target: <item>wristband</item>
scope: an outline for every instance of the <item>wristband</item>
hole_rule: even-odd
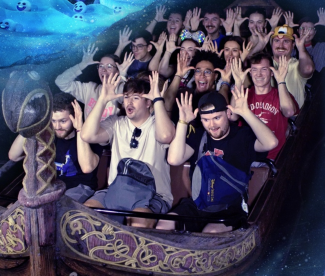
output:
[[[158,24],[158,21],[154,18],[153,20],[157,22]]]
[[[180,120],[177,122],[183,124],[188,125],[188,123],[187,122],[183,120]]]
[[[76,132],[80,132],[82,130],[77,130],[76,128]]]
[[[281,82],[279,83],[278,84],[278,85],[283,84],[287,85],[286,84],[286,82]]]
[[[223,85],[227,85],[230,89],[230,83],[226,82],[227,81],[222,81],[220,87]]]
[[[180,79],[184,79],[180,76],[175,74],[175,78],[176,76],[179,77]]]
[[[155,98],[152,100],[152,104],[154,104],[158,101],[162,101],[165,102],[165,101],[163,97],[158,97],[156,98]]]
[[[226,32],[226,36],[232,36],[234,34],[231,32]]]

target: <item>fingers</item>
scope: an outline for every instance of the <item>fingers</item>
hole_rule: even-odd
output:
[[[168,87],[168,78],[164,83],[161,93],[161,97],[163,97],[165,92],[166,92],[166,91]]]

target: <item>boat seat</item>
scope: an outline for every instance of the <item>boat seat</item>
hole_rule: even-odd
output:
[[[170,166],[171,185],[171,189],[173,196],[173,206],[174,206],[179,203],[180,199],[186,197],[190,197],[191,195],[191,181],[189,177],[189,174],[190,166],[189,162],[185,162],[184,164],[177,166]]]
[[[248,195],[248,205],[251,206],[267,179],[269,174],[269,167],[251,167],[251,170],[253,173],[251,180],[249,182]]]
[[[97,178],[98,180],[97,185],[97,189],[95,190],[101,190],[107,188],[109,169],[111,157],[111,150],[109,149],[103,149],[102,155],[99,161],[97,173]]]

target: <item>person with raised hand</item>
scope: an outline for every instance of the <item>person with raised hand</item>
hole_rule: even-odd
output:
[[[83,56],[81,62],[65,71],[56,78],[55,83],[60,89],[62,91],[70,94],[77,98],[77,100],[85,104],[84,116],[86,119],[95,105],[101,92],[102,85],[92,81],[86,83],[75,80],[82,72],[85,69],[89,66],[96,64],[100,83],[102,83],[105,76],[107,77],[113,74],[120,73],[121,76],[120,81],[115,91],[116,94],[122,94],[124,83],[126,80],[126,73],[133,61],[133,55],[126,55],[122,64],[118,56],[111,54],[107,54],[101,57],[100,61],[95,61],[94,57],[98,50],[95,44],[89,44],[88,47],[83,49]],[[109,103],[103,111],[102,120],[113,114],[118,114],[119,109],[117,100]]]
[[[164,18],[165,12],[166,14],[167,8],[164,6],[156,6],[156,13],[155,17],[147,27],[146,30],[150,33],[152,34],[155,27],[157,23],[162,22],[167,22],[168,20]]]
[[[141,161],[147,164],[155,178],[156,194],[146,202],[145,199],[139,199],[139,202],[134,202],[134,207],[131,211],[135,211],[161,213],[165,213],[170,209],[173,199],[171,192],[169,166],[165,159],[166,150],[174,136],[175,132],[175,128],[168,116],[165,109],[163,96],[167,88],[167,81],[160,92],[158,84],[160,75],[154,71],[149,78],[150,85],[147,81],[139,79],[129,79],[124,86],[123,97],[123,102],[127,116],[112,116],[103,121],[100,121],[100,115],[105,105],[120,96],[113,93],[119,81],[118,75],[110,76],[107,80],[106,76],[104,81],[101,95],[96,105],[84,124],[81,132],[81,136],[83,140],[93,143],[110,143],[112,151],[112,155],[109,174],[108,184],[111,185],[117,175],[117,167],[120,160],[124,158],[130,158]],[[114,186],[114,195],[111,194],[113,189],[109,188],[98,192],[84,204],[88,206],[116,209],[116,204],[123,202],[130,203],[127,198],[123,198],[123,190],[118,190],[119,186]],[[138,218],[132,218],[127,221],[130,225],[138,227],[153,227],[156,221]],[[112,195],[118,202],[113,202],[108,200]],[[151,109],[153,105],[154,115],[151,115]]]
[[[117,48],[114,54],[119,57],[121,57],[121,55],[125,47],[131,43],[130,37],[132,33],[132,30],[127,26],[125,26],[124,29],[119,31],[119,43]]]
[[[182,94],[180,100],[176,99],[179,110],[179,120],[177,124],[175,137],[170,145],[167,160],[172,165],[179,165],[188,160],[190,161],[190,178],[192,182],[192,198],[183,198],[178,205],[171,210],[170,214],[188,216],[209,217],[223,219],[227,222],[218,224],[193,221],[185,223],[185,230],[192,232],[198,232],[213,233],[229,231],[239,228],[247,216],[247,206],[245,202],[246,197],[238,193],[235,200],[230,202],[224,191],[218,189],[218,179],[209,183],[202,182],[192,176],[197,162],[202,158],[209,158],[213,156],[215,161],[222,159],[223,169],[228,170],[235,168],[238,174],[247,176],[250,172],[250,165],[256,158],[258,152],[264,152],[270,150],[276,146],[278,142],[272,131],[251,112],[247,104],[247,91],[245,92],[242,85],[239,91],[236,87],[233,92],[234,106],[228,105],[224,97],[215,91],[206,94],[200,98],[197,109],[193,112],[192,97],[189,93]],[[249,126],[239,127],[229,121],[231,113],[235,113],[245,119]],[[168,230],[175,229],[175,221],[160,220],[155,228]],[[200,113],[201,126],[192,125],[193,120],[197,117]],[[227,202],[218,203],[215,194],[221,197],[224,195]],[[208,200],[210,195],[216,199],[215,201]],[[226,220],[230,217],[237,218],[231,221]],[[217,171],[218,167],[214,166],[211,170]],[[207,185],[216,184],[212,187]]]

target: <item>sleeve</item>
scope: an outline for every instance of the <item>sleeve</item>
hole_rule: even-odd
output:
[[[300,114],[299,113],[300,111],[299,106],[293,95],[289,92],[289,94],[294,103],[295,107],[296,107],[296,111],[294,115]]]

